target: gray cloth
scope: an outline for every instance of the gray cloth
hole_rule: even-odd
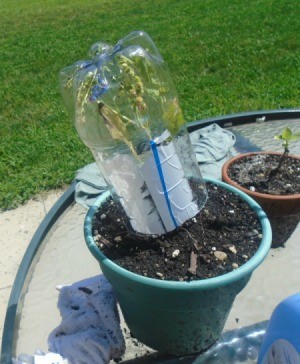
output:
[[[230,131],[223,129],[216,124],[211,125],[190,133],[190,137],[202,175],[205,176],[221,180],[221,170],[223,165],[233,154],[233,147],[235,143],[235,136]],[[108,189],[108,187],[95,162],[79,170],[75,178],[76,182],[75,193],[75,198],[76,202],[87,208],[92,205],[99,195]]]
[[[92,163],[79,170],[75,178],[76,182],[75,191],[75,201],[83,206],[88,209],[96,200],[100,194],[108,190],[108,187],[96,163]]]
[[[206,127],[191,133],[190,132],[190,137],[202,175],[207,177],[211,177],[216,179],[221,180],[221,172],[223,164],[234,155],[233,147],[236,141],[235,135],[229,131],[222,128],[216,124],[213,124]]]

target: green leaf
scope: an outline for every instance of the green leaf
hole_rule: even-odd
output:
[[[290,130],[287,126],[283,131],[281,135],[284,140],[288,141],[290,140],[292,136],[292,133],[291,128]]]
[[[291,138],[290,137],[290,141],[295,141],[300,139],[300,132],[298,133],[293,134]]]
[[[274,136],[274,139],[277,140],[282,140],[282,138],[283,140],[282,135],[278,135]]]

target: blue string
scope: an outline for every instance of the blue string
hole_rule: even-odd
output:
[[[172,211],[169,197],[162,169],[160,161],[156,143],[152,140],[151,139],[150,144],[154,157],[159,176],[163,189],[164,195],[168,208],[170,215],[175,226],[177,228],[178,226]]]

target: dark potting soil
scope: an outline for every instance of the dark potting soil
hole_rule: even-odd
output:
[[[246,157],[233,163],[228,170],[228,174],[231,179],[246,188],[257,192],[275,195],[290,195],[300,193],[300,160],[292,157],[285,157],[281,166],[275,174],[271,173],[271,178],[269,178],[270,172],[276,168],[280,160],[280,155],[259,154]]]
[[[115,204],[111,199],[107,201],[94,217],[93,226],[94,239],[103,253],[110,259],[127,270],[152,278],[179,281],[203,279],[218,276],[236,269],[250,259],[257,250],[262,238],[260,223],[255,213],[241,198],[225,189],[208,183],[207,187],[209,196],[205,206],[196,217],[189,220],[182,226],[171,232],[161,236],[139,235],[130,233],[124,226],[122,222],[122,216]]]

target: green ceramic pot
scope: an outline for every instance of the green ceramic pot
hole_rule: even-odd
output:
[[[206,180],[223,187],[241,196],[257,214],[261,222],[263,238],[260,247],[254,256],[242,266],[231,272],[218,277],[188,282],[165,281],[144,277],[123,269],[104,256],[95,243],[92,236],[92,222],[94,215],[108,197],[108,193],[101,196],[88,212],[85,221],[84,230],[87,246],[100,265],[102,272],[115,289],[116,295],[126,322],[132,334],[139,340],[150,347],[161,352],[179,356],[192,354],[205,350],[217,340],[222,331],[236,295],[245,287],[254,269],[260,265],[268,253],[271,243],[272,236],[269,222],[264,212],[254,200],[239,190],[222,182],[206,178]]]

